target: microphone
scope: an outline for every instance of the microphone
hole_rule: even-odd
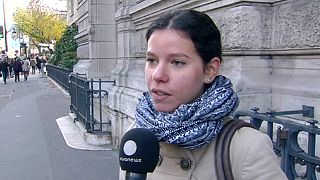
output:
[[[159,142],[155,135],[150,131],[146,129],[142,128],[136,128],[128,131],[123,137],[120,144],[119,156],[119,160],[120,166],[122,170],[126,171],[126,175],[125,180],[146,180],[147,174],[153,172],[157,164],[159,157]]]

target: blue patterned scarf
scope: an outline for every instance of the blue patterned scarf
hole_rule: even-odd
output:
[[[148,92],[143,93],[143,96],[139,100],[136,111],[136,121],[135,123],[136,127],[145,128],[155,133],[155,134],[159,140],[169,144],[176,144],[186,148],[193,149],[202,147],[208,144],[221,130],[223,123],[223,118],[231,114],[237,107],[239,103],[239,100],[237,95],[232,88],[232,84],[230,80],[223,76],[219,75],[215,79],[209,86],[201,96],[194,101],[188,104],[182,104],[172,113],[159,112],[155,110],[151,96]]]

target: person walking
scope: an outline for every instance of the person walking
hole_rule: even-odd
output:
[[[12,78],[13,76],[13,60],[11,57],[9,60],[8,58],[9,70],[9,77]]]
[[[41,68],[42,60],[38,57],[40,56],[36,56],[36,65],[38,69],[40,75],[41,72]]]
[[[35,74],[36,64],[37,64],[36,59],[32,58],[30,61],[31,69],[32,69],[32,73],[30,73],[34,75]]]
[[[30,67],[30,61],[28,59],[24,59],[26,60],[23,60],[22,69],[24,76],[24,81],[27,81],[29,75]]]
[[[15,82],[20,81],[20,72],[22,72],[22,65],[21,60],[17,57],[16,56],[13,66],[13,68],[15,76]]]
[[[7,81],[9,69],[9,65],[7,61],[8,61],[7,57],[4,57],[1,62],[0,64],[0,68],[2,73],[2,77],[5,85],[6,83],[7,85]]]

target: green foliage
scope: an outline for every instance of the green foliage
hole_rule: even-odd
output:
[[[66,20],[59,15],[52,11],[41,6],[34,0],[34,3],[29,5],[27,9],[17,9],[13,16],[13,19],[15,23],[16,28],[25,35],[29,37],[31,42],[37,46],[40,50],[39,43],[51,44],[52,40],[59,40],[61,37],[67,26]]]
[[[57,42],[54,49],[54,54],[52,58],[50,59],[49,63],[62,67],[70,69],[72,69],[74,65],[78,62],[77,53],[76,55],[77,47],[78,47],[74,37],[76,35],[78,30],[76,25],[70,25],[66,30],[62,36],[62,38],[58,41]]]
[[[3,38],[4,37],[3,30],[3,26],[0,26],[0,38]]]

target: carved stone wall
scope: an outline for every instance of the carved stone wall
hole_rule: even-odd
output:
[[[151,21],[163,13],[174,9],[183,8],[194,9],[205,12],[210,15],[222,32],[223,54],[223,63],[221,73],[231,78],[235,88],[242,100],[239,109],[247,110],[254,106],[259,107],[263,110],[269,109],[278,110],[292,110],[301,109],[302,105],[315,106],[315,119],[320,119],[320,84],[318,80],[320,73],[320,0],[314,0],[209,0],[121,0],[107,1],[114,9],[104,7],[109,6],[102,0],[83,0],[77,8],[79,31],[77,38],[79,43],[78,54],[81,60],[75,68],[79,73],[83,70],[93,77],[106,77],[116,80],[116,85],[108,89],[109,94],[104,103],[108,118],[112,124],[113,143],[116,148],[119,144],[119,139],[134,120],[134,110],[139,97],[146,88],[144,77],[144,69],[146,44],[144,35],[147,27]],[[108,12],[99,12],[108,9]]]
[[[85,73],[90,78],[94,78],[111,79],[111,72],[114,68],[116,64],[117,44],[116,28],[115,24],[114,13],[116,8],[115,5],[115,1],[95,0],[70,0],[74,6],[73,8],[75,11],[69,18],[69,24],[74,23],[78,24],[78,34],[75,38],[78,44],[77,55],[79,59],[79,63],[74,66],[74,71],[80,73]]]
[[[279,3],[274,9],[274,39],[273,48],[278,49],[315,48],[320,48],[320,20],[319,16],[320,12],[320,1],[316,0],[306,0],[304,1],[296,1],[292,3],[287,2]]]

